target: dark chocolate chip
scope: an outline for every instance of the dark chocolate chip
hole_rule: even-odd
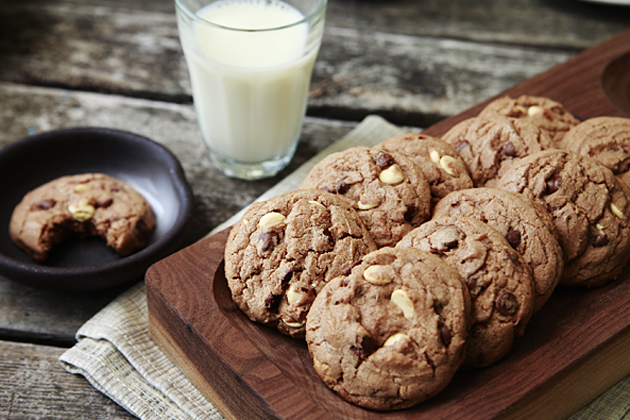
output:
[[[456,146],[456,151],[459,152],[465,148],[466,147],[470,146],[470,144],[468,141],[464,140],[462,141],[460,141]]]
[[[501,154],[505,156],[513,157],[517,156],[517,151],[515,147],[511,142],[507,142],[503,147],[501,151]]]
[[[521,239],[521,234],[519,231],[512,228],[509,228],[508,232],[507,233],[506,238],[509,244],[515,249],[520,245]]]
[[[546,190],[547,194],[551,194],[557,191],[560,187],[562,183],[562,180],[560,176],[557,175],[553,177],[546,181]]]
[[[452,339],[452,335],[450,330],[442,321],[438,322],[438,327],[440,331],[440,338],[442,342],[445,347],[449,347],[450,344]]]
[[[264,305],[266,309],[273,312],[277,311],[277,309],[281,300],[281,295],[277,295],[271,294],[265,299]]]
[[[286,273],[281,282],[283,289],[287,287],[292,278],[294,273],[297,272],[299,272],[301,270],[297,267],[293,267]]]
[[[449,249],[454,249],[458,247],[458,240],[456,239],[453,240],[448,242],[446,242],[443,244],[446,249],[451,250]]]
[[[593,239],[592,244],[593,247],[602,247],[608,244],[609,240],[605,234],[601,233],[600,233]]]
[[[381,152],[377,157],[376,161],[379,166],[384,169],[389,167],[393,165],[395,162],[394,158],[389,154],[384,152]]]
[[[49,210],[55,206],[56,204],[56,200],[52,199],[45,199],[35,204],[31,209],[32,210]]]
[[[467,286],[470,291],[474,290],[477,286],[478,275],[474,274],[470,276],[469,276],[467,280]]]
[[[96,208],[106,208],[110,206],[113,202],[113,199],[111,198],[106,198],[108,199],[103,199],[96,202],[95,205]]]
[[[266,232],[261,232],[258,237],[258,240],[262,242],[260,248],[261,252],[267,252],[273,249],[277,244],[277,237],[274,233]]]
[[[444,306],[442,303],[438,301],[434,301],[433,305],[433,309],[436,314],[439,315],[442,313]]]
[[[513,315],[518,311],[519,305],[518,301],[515,295],[509,292],[504,291],[500,293],[495,302],[495,309],[501,314],[505,316],[509,316]]]
[[[344,180],[339,180],[335,185],[334,189],[335,193],[340,194],[345,194],[349,189],[351,187],[347,184],[346,184]]]
[[[348,276],[350,275],[353,268],[360,264],[361,264],[362,260],[359,260],[353,263],[345,269],[343,270],[342,275],[344,276]],[[343,284],[346,285],[348,284]]]

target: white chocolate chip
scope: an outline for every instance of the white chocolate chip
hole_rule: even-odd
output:
[[[387,339],[383,345],[383,347],[396,345],[395,344],[398,342],[408,337],[406,334],[402,333],[396,333],[391,336]]]
[[[286,217],[280,213],[274,212],[270,212],[261,217],[261,218],[258,224],[259,227],[263,227],[272,225],[283,221]]]
[[[529,116],[533,116],[541,114],[544,112],[543,108],[539,106],[530,106],[527,110],[528,117]]]
[[[249,220],[244,218],[242,220],[243,225],[247,225],[249,224]]]
[[[373,284],[378,285],[384,285],[389,284],[392,280],[391,278],[387,278],[383,276],[383,272],[382,267],[384,266],[378,265],[374,265],[369,267],[364,271],[363,276],[367,281]]]
[[[610,208],[611,206],[611,211],[612,211],[614,215],[623,220],[626,220],[626,216],[624,214],[615,204],[611,203]]]
[[[440,155],[438,151],[434,149],[429,152],[430,159],[436,164],[440,163]]]
[[[415,308],[413,303],[406,292],[401,289],[397,289],[392,293],[391,297],[391,301],[402,310],[404,317],[408,319],[412,319],[415,313]]]
[[[522,112],[523,113],[527,113],[527,109],[524,106],[520,105],[515,105],[515,109],[516,109]]]
[[[283,320],[282,321],[283,323],[292,328],[299,328],[305,325],[303,324],[305,323],[297,322],[290,322]]]
[[[603,226],[600,224],[596,224],[596,228],[600,231],[603,231],[604,230],[604,226]]]
[[[289,289],[286,294],[288,303],[293,304],[297,302],[301,299],[302,295],[302,293],[298,291],[296,291],[293,287],[289,288]]]
[[[402,182],[405,178],[403,173],[398,165],[394,164],[381,172],[379,176],[380,181],[386,184],[394,185]]]
[[[368,203],[366,204],[360,201],[357,204],[357,208],[360,210],[368,210],[374,208],[378,206],[378,203]]]
[[[78,184],[74,186],[73,190],[77,193],[82,193],[87,192],[91,190],[91,188],[89,185],[83,184]]]
[[[444,170],[446,173],[452,176],[456,176],[456,172],[452,164],[456,162],[456,159],[453,157],[448,155],[444,155],[440,160],[440,165]]]
[[[89,204],[89,199],[83,196],[76,205],[69,205],[68,210],[77,221],[83,222],[90,219],[93,216],[95,209],[92,205]]]
[[[321,203],[317,201],[311,200],[309,200],[308,203],[312,205],[315,205],[321,207],[325,209],[327,207]]]

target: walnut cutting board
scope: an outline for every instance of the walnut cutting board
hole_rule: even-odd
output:
[[[152,265],[146,275],[150,334],[158,344],[226,418],[243,420],[260,419],[450,419],[556,419],[565,418],[630,373],[630,280],[630,264],[623,272],[617,282],[592,290],[559,288],[539,313],[532,318],[523,337],[517,340],[508,357],[492,367],[476,371],[460,371],[445,390],[432,399],[411,409],[395,412],[379,413],[363,409],[345,402],[323,384],[315,374],[305,343],[281,335],[274,330],[251,323],[231,300],[223,270],[223,250],[228,233],[226,229]],[[602,115],[630,117],[630,30],[605,43],[586,51],[570,60],[501,94],[547,96],[560,102],[580,120]],[[456,123],[479,112],[484,103],[428,128],[424,132],[439,137]]]

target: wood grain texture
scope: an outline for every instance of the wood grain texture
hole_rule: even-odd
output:
[[[283,336],[273,330],[251,323],[232,301],[222,270],[223,245],[228,234],[224,231],[201,241],[157,263],[147,272],[146,279],[151,327],[156,342],[166,350],[184,370],[195,371],[196,384],[220,407],[227,407],[227,415],[232,416],[231,410],[257,402],[248,396],[258,395],[275,411],[273,419],[320,418],[374,419],[379,418],[425,420],[438,418],[461,419],[556,419],[565,418],[630,372],[630,356],[626,350],[630,342],[630,268],[626,267],[617,282],[592,290],[559,288],[539,313],[532,318],[523,337],[517,339],[510,354],[496,365],[482,370],[459,372],[445,390],[430,400],[412,409],[383,414],[361,409],[343,401],[325,387],[313,370],[308,352],[303,343]],[[547,92],[581,118],[623,114],[602,92],[601,77],[609,62],[630,51],[630,30],[618,37],[510,90],[512,94],[525,92],[535,94]],[[476,112],[478,107],[427,130],[432,133],[439,133],[458,120]],[[291,397],[282,398],[270,391],[276,387],[288,389],[293,385]],[[215,394],[224,387],[228,389],[240,388],[242,392],[224,396]],[[243,368],[254,364],[258,369],[253,376]],[[213,363],[218,363],[220,374],[215,373]]]
[[[570,3],[523,0],[507,3],[501,0],[486,0],[482,3],[460,0],[452,2],[402,0],[393,5],[372,1],[367,8],[362,1],[332,0],[323,43],[314,71],[309,108],[310,115],[357,120],[370,113],[379,113],[397,124],[424,126],[461,111],[565,60],[585,48],[595,45],[630,26],[630,15],[606,8]],[[103,92],[182,103],[191,103],[191,88],[178,37],[172,1],[162,0],[150,8],[143,2],[58,0],[54,2],[7,0],[0,18],[0,80],[31,85],[52,86]]]
[[[128,420],[136,418],[89,385],[85,378],[67,373],[57,360],[64,350],[59,348],[0,341],[0,418],[4,420],[19,420],[23,419],[36,420],[57,420],[98,418],[104,420]]]

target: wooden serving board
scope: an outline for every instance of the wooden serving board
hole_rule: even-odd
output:
[[[432,399],[413,408],[396,412],[380,413],[360,408],[344,401],[326,387],[316,374],[304,343],[281,335],[276,331],[250,322],[232,301],[223,272],[223,251],[229,230],[224,230],[154,264],[146,273],[150,333],[155,341],[226,418],[243,420],[260,419],[451,419],[564,419],[630,373],[630,280],[630,264],[623,272],[618,281],[592,290],[559,288],[539,313],[532,318],[523,337],[517,340],[508,356],[493,367],[475,371],[460,371],[445,390]],[[628,117],[630,108],[630,30],[605,43],[586,51],[570,60],[501,94],[546,96],[556,100],[581,119],[604,115]],[[478,114],[484,103],[428,128],[425,132],[438,136],[459,121]]]

